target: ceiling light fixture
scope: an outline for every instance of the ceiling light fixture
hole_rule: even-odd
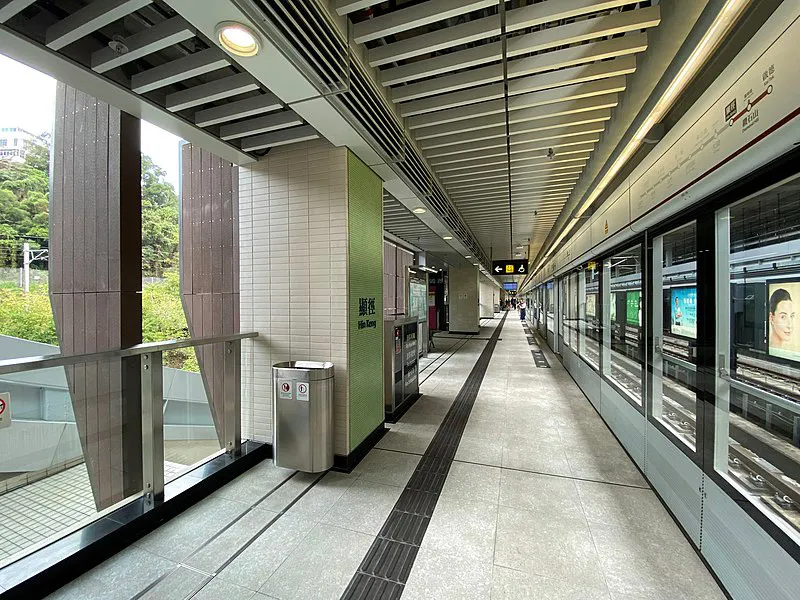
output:
[[[452,240],[453,238],[453,236],[446,235],[442,237],[444,238],[442,239],[447,240]]]
[[[221,46],[228,52],[234,55],[242,57],[251,57],[256,55],[259,51],[261,47],[261,41],[257,34],[249,27],[243,24],[233,21],[226,21],[219,23],[216,27],[216,33]]]
[[[472,258],[471,255],[466,255],[465,258],[468,259]]]
[[[422,207],[415,207],[412,212],[416,214],[425,214],[427,211],[427,209]]]
[[[625,148],[589,195],[576,213],[576,217],[580,217],[592,204],[639,147],[652,127],[661,121],[688,84],[708,59],[751,0],[727,0],[715,19],[677,74]]]

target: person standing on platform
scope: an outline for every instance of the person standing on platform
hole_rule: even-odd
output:
[[[520,320],[524,322],[526,317],[526,304],[523,298],[519,303],[519,306]]]

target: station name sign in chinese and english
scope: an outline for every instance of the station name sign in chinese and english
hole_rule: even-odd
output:
[[[492,266],[492,271],[493,275],[525,275],[528,271],[527,264],[527,260],[515,260],[501,260],[493,261]]]
[[[377,328],[377,320],[374,318],[362,318],[365,317],[376,316],[376,301],[374,297],[363,297],[359,299],[358,314],[359,318],[358,325],[358,329],[373,329]]]

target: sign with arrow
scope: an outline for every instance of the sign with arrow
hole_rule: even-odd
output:
[[[493,261],[492,266],[492,273],[497,276],[504,275],[525,275],[528,271],[528,267],[527,260],[522,259],[522,260],[511,259],[509,260]]]

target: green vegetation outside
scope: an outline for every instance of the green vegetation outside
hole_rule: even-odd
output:
[[[190,337],[180,297],[178,266],[179,222],[179,201],[173,186],[165,180],[166,173],[147,156],[142,154],[142,241],[143,275],[164,280],[143,286],[143,342],[151,342]],[[27,241],[32,249],[48,248],[49,226],[49,148],[42,144],[29,144],[23,163],[0,160],[0,267],[22,267],[22,245]],[[14,283],[0,283],[0,334],[56,345],[58,341],[46,284],[31,284],[30,293],[26,294]],[[172,351],[165,358],[165,365],[199,372],[196,355],[192,349]]]

